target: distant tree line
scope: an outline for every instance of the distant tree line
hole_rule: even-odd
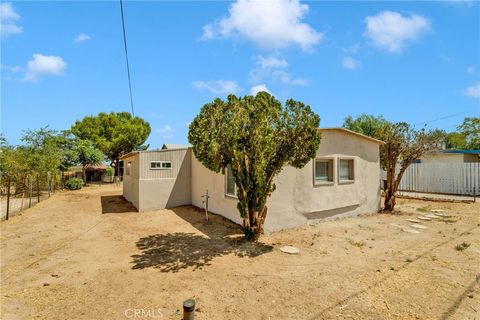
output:
[[[46,127],[35,130],[25,130],[21,139],[22,145],[11,145],[2,134],[0,138],[0,162],[1,182],[3,189],[13,183],[20,187],[26,181],[48,181],[48,185],[54,184],[54,180],[59,173],[66,172],[74,166],[81,166],[84,184],[86,180],[85,170],[90,166],[101,164],[106,160],[110,161],[112,166],[116,168],[115,175],[119,175],[118,168],[119,158],[130,151],[147,148],[144,144],[150,133],[150,124],[139,117],[133,117],[128,113],[124,112],[116,113],[101,113],[96,116],[88,116],[80,121],[76,121],[70,130],[60,131],[53,130]]]

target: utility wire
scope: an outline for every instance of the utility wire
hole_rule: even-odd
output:
[[[455,117],[461,115],[471,112],[470,111],[469,109],[468,111],[466,111],[458,113],[445,116],[431,120],[417,123],[413,124],[416,125],[425,124],[442,120]]]
[[[123,5],[123,1],[119,0],[120,2],[121,17],[123,30],[124,48],[125,51],[126,63],[128,80],[130,97],[131,111],[133,117],[134,115],[134,108],[132,91],[131,82],[130,70],[129,63],[128,54],[127,43],[125,27],[124,14]]]

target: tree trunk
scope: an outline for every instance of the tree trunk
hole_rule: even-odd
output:
[[[384,207],[384,211],[387,211],[392,212],[394,209],[396,201],[395,194],[396,193],[392,191],[394,190],[387,190],[387,192],[385,194]]]
[[[86,179],[86,169],[84,164],[82,164],[82,176],[84,185],[88,184],[85,182],[87,182]]]
[[[247,215],[244,216],[243,223],[244,233],[247,240],[253,241],[258,239],[260,235],[264,233],[264,224],[268,208],[265,206],[262,210],[258,211],[249,211]]]

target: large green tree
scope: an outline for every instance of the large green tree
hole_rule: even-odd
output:
[[[463,120],[465,121],[457,127],[457,131],[446,134],[446,148],[451,149],[461,149],[480,150],[480,117],[468,117]]]
[[[80,121],[76,121],[70,130],[74,135],[80,139],[85,140],[90,140],[94,146],[103,152],[115,168],[115,174],[119,175],[118,168],[119,158],[126,153],[136,150],[142,150],[147,148],[144,144],[151,132],[151,128],[148,122],[138,117],[133,117],[129,112],[109,113],[102,112],[95,116],[87,116]]]
[[[444,137],[444,133],[439,130],[434,130],[426,131],[425,129],[417,130],[405,122],[393,123],[388,121],[381,116],[374,116],[362,114],[356,118],[347,117],[343,126],[351,130],[382,140],[386,143],[380,147],[380,160],[381,166],[386,172],[386,176],[387,180],[384,192],[385,196],[383,210],[386,211],[393,211],[395,206],[396,194],[402,178],[405,172],[412,163],[427,153],[438,149],[442,147]]]
[[[263,231],[263,227],[267,213],[267,199],[275,189],[274,179],[287,164],[297,168],[303,167],[314,157],[320,143],[319,123],[321,119],[309,107],[299,101],[288,100],[284,106],[272,96],[264,91],[254,96],[237,97],[231,94],[226,101],[218,99],[203,106],[199,114],[190,125],[188,137],[196,157],[201,163],[214,172],[225,172],[226,167],[230,169],[237,187],[238,209],[243,221],[245,236],[249,239],[256,239]]]

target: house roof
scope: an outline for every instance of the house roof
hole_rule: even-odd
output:
[[[382,141],[374,138],[345,128],[337,127],[331,127],[329,128],[320,128],[320,131],[340,131],[349,134],[354,135],[361,138],[384,145],[386,143]]]
[[[447,149],[443,150],[440,150],[435,153],[455,154],[479,154],[480,156],[480,150],[469,150],[461,149],[463,150],[455,149]]]
[[[135,151],[130,152],[119,158],[124,159],[141,152],[163,152],[171,150],[188,149],[193,146],[189,144],[187,145],[181,144],[163,144],[162,149],[160,150]],[[385,142],[359,133],[345,128],[335,127],[329,128],[319,128],[320,131],[338,131],[353,135],[379,144],[385,144]]]

